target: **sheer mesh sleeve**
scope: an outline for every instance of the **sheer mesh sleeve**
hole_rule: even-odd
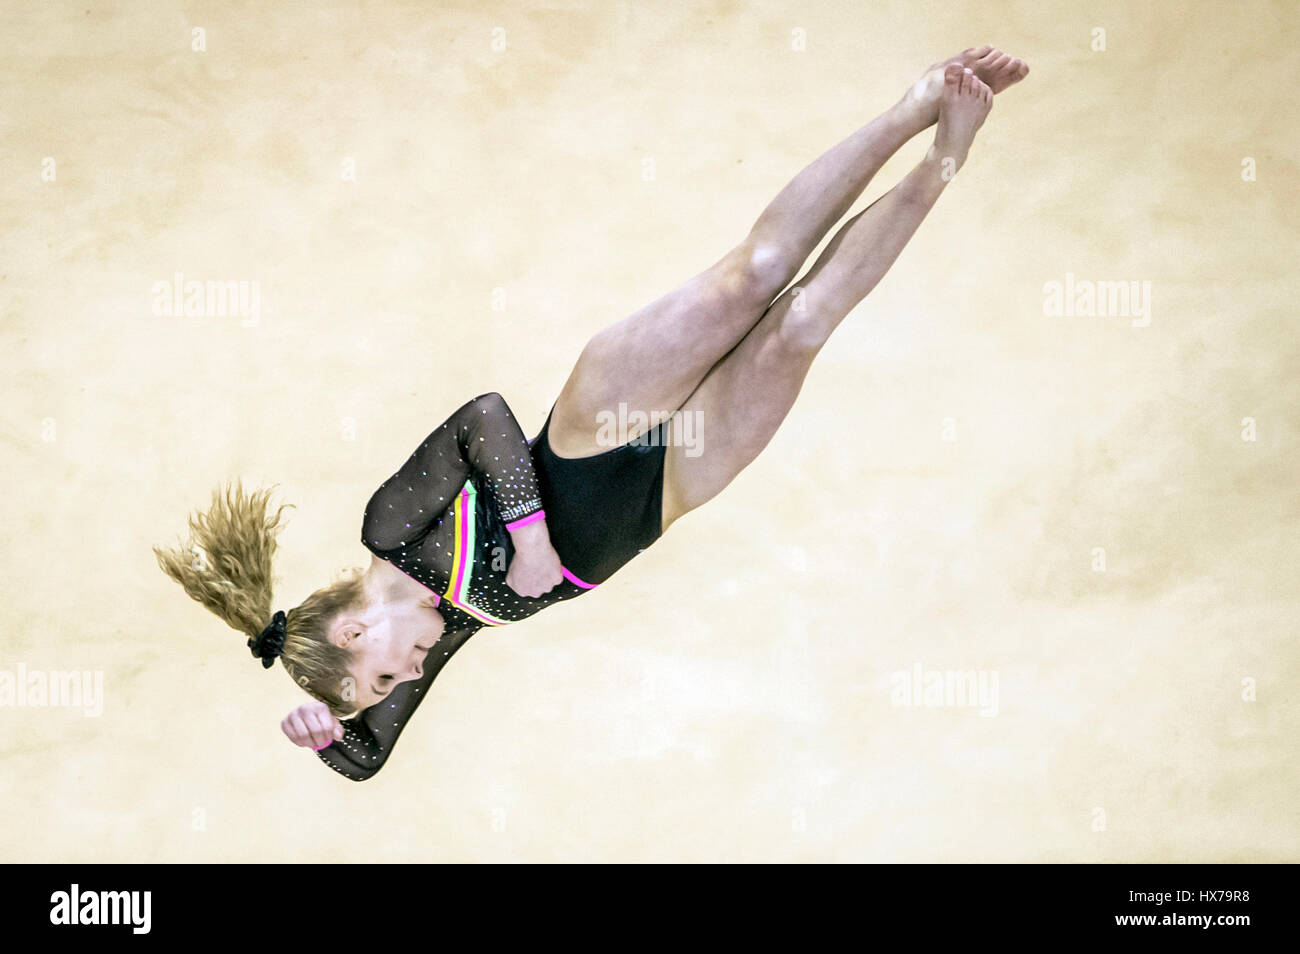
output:
[[[501,394],[491,391],[467,402],[431,433],[405,464],[374,493],[367,507],[362,529],[364,543],[372,549],[393,550],[423,535],[475,470],[486,478],[487,492],[508,529],[543,510],[539,490],[526,438]]]
[[[482,627],[475,621],[452,632],[445,631],[426,657],[421,678],[400,683],[380,703],[363,711],[355,718],[343,720],[344,738],[315,753],[321,761],[351,780],[362,781],[369,779],[383,766],[408,721],[429,693],[430,687],[440,671],[465,641]]]

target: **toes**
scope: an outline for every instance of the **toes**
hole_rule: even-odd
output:
[[[961,78],[964,74],[961,66],[954,64],[948,66],[944,72],[944,84],[950,86],[958,86]]]
[[[971,69],[968,68],[963,70],[961,77],[961,83],[960,92],[965,95],[970,94],[974,88],[974,83],[978,81]]]

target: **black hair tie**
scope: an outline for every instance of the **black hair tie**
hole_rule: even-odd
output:
[[[283,653],[286,631],[286,614],[282,611],[277,611],[270,622],[257,637],[250,638],[247,643],[253,656],[261,659],[264,668],[272,668],[275,659]]]

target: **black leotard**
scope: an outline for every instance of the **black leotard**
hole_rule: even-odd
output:
[[[662,498],[665,422],[634,439],[595,456],[580,458],[558,458],[547,439],[551,417],[546,422],[531,448],[545,506],[553,545],[563,560],[583,581],[601,583],[661,536]]]
[[[432,432],[400,468],[370,498],[362,524],[363,545],[436,593],[445,631],[425,659],[422,678],[398,684],[383,701],[344,722],[344,739],[316,752],[320,759],[351,780],[367,780],[383,765],[405,725],[448,660],[478,629],[520,621],[559,601],[576,597],[600,584],[661,535],[661,503],[666,422],[609,451],[579,459],[557,458],[547,440],[551,415],[535,440],[529,444],[502,396],[493,392],[472,399]],[[565,580],[539,598],[522,597],[505,585],[506,571],[515,553],[510,531],[540,517],[544,515],[551,543],[561,560]]]

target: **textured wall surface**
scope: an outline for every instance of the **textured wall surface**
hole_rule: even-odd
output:
[[[1297,214],[1295,3],[490,3],[5,3],[0,6],[0,299],[4,329],[0,568],[6,585],[0,672],[100,672],[103,708],[0,705],[0,814],[0,858],[43,861],[724,860],[1300,861],[1296,799],[1298,351],[1295,329]],[[290,607],[340,568],[368,560],[357,539],[363,502],[431,427],[473,394],[499,389],[533,435],[587,338],[716,261],[798,169],[891,103],[927,63],[987,41],[1030,61],[1029,80],[999,97],[968,163],[887,277],[824,349],[784,430],[737,481],[598,591],[519,625],[478,634],[445,671],[383,772],[365,784],[346,782],[280,736],[278,720],[304,697],[156,569],[150,545],[171,540],[219,480],[273,481],[297,508],[280,542],[278,604]],[[157,315],[155,285],[183,279],[245,282],[261,296],[247,315]],[[1150,289],[1145,314],[1053,314],[1045,287],[1106,281]],[[974,672],[988,693],[980,705],[905,705],[904,686]],[[882,169],[855,210],[889,187],[925,150],[918,138]]]

